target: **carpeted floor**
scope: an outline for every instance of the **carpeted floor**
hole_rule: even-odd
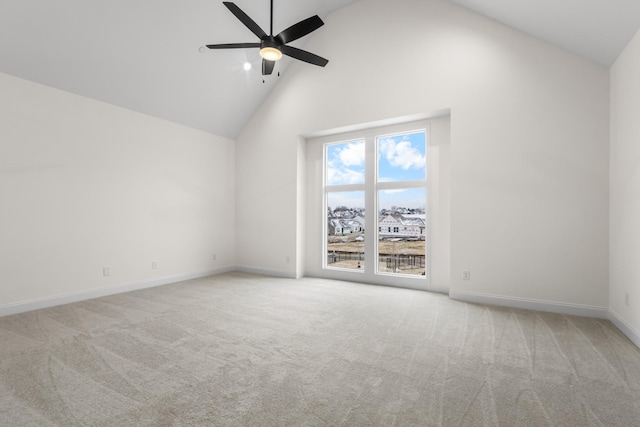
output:
[[[7,426],[439,426],[640,426],[640,351],[608,321],[462,303],[438,294],[317,279],[290,280],[233,273],[0,318],[0,425]]]

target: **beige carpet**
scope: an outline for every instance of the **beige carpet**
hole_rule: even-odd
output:
[[[461,303],[438,294],[316,279],[288,280],[233,273],[0,318],[0,425],[5,426],[210,426],[640,426],[640,351],[608,321]]]

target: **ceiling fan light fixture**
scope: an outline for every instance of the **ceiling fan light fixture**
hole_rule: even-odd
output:
[[[261,48],[259,53],[262,58],[268,61],[277,61],[281,59],[282,57],[282,52],[278,49],[275,47],[266,46],[268,47],[265,47]]]

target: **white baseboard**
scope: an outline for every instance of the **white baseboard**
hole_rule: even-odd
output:
[[[449,290],[449,297],[452,299],[468,302],[509,307],[571,315],[608,319],[608,307],[601,307],[541,300],[478,293]]]
[[[272,277],[287,278],[296,279],[297,277],[295,272],[288,272],[280,270],[274,270],[248,266],[236,266],[235,271],[252,274],[268,276]]]
[[[127,283],[106,287],[35,299],[2,305],[0,305],[0,317],[60,305],[111,295],[179,282],[234,271],[275,277],[296,278],[295,273],[244,266],[237,266],[169,276],[137,282]],[[449,290],[450,299],[468,302],[542,311],[564,314],[608,319],[637,346],[640,347],[640,333],[628,324],[614,311],[605,307],[583,305],[487,294]]]
[[[120,284],[96,289],[86,290],[53,296],[40,298],[2,305],[0,305],[0,317],[45,308],[76,302],[111,295],[133,291],[188,280],[234,271],[233,267],[215,269],[183,274],[169,276],[136,282]]]
[[[640,333],[631,326],[620,317],[616,312],[609,308],[608,313],[608,319],[625,335],[638,347],[640,348]]]

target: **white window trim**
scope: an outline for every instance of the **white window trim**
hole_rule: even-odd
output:
[[[373,127],[353,132],[348,132],[308,139],[307,143],[315,146],[319,145],[322,153],[321,188],[320,195],[322,202],[320,207],[322,227],[322,248],[320,252],[322,277],[357,281],[418,289],[426,289],[430,288],[431,270],[431,219],[430,208],[431,204],[430,173],[427,160],[425,181],[377,182],[378,174],[378,163],[376,157],[376,138],[419,131],[426,131],[426,155],[428,159],[431,142],[431,132],[429,120],[422,120],[380,127]],[[378,249],[377,196],[379,190],[399,188],[426,188],[426,209],[425,262],[426,272],[425,276],[378,272],[376,258]],[[330,267],[326,265],[327,255],[326,240],[328,224],[326,220],[327,206],[327,193],[337,191],[365,191],[365,230],[369,238],[365,239],[365,268],[361,270]],[[365,171],[366,179],[364,184],[338,185],[326,185],[326,166],[325,145],[333,143],[343,143],[365,139]],[[316,209],[310,205],[309,209]]]

